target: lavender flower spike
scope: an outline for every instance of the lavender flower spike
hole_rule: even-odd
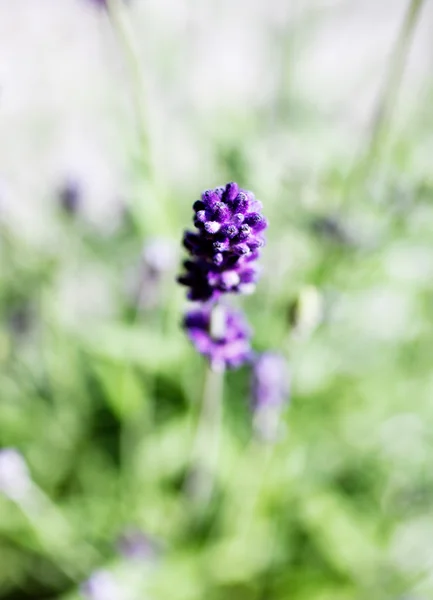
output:
[[[283,356],[277,353],[271,352],[266,352],[257,356],[254,362],[253,369],[252,392],[254,419],[254,427],[257,435],[261,438],[268,441],[274,441],[278,435],[281,412],[285,404],[289,400],[290,386],[290,378],[287,364]]]
[[[199,353],[203,354],[208,360],[212,368],[216,371],[226,368],[237,368],[249,359],[251,354],[250,343],[250,330],[241,313],[227,307],[220,306],[212,308],[208,306],[202,306],[188,312],[184,319],[184,326],[191,341]]]
[[[260,249],[265,243],[263,233],[268,223],[261,213],[262,205],[251,192],[239,188],[236,183],[229,183],[225,186],[203,192],[201,199],[193,204],[194,215],[193,222],[198,232],[185,232],[183,242],[192,258],[184,262],[185,273],[177,280],[190,289],[188,295],[191,300],[205,301],[218,299],[221,294],[229,292],[246,293],[253,290],[259,274],[257,263],[260,253]]]

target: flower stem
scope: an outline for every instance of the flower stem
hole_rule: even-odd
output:
[[[80,581],[92,566],[99,563],[101,558],[96,549],[87,542],[78,538],[72,526],[63,514],[57,507],[33,481],[30,490],[25,497],[20,498],[15,501],[28,523],[41,549],[55,560],[57,566],[64,572],[67,577],[76,582]],[[49,519],[52,527],[47,530],[40,525]]]
[[[192,452],[191,467],[186,484],[186,491],[194,500],[203,505],[208,503],[212,496],[218,462],[222,420],[222,411],[224,370],[208,366],[205,377],[202,406],[195,440]]]
[[[409,50],[424,0],[411,0],[401,27],[390,62],[382,93],[379,99],[373,115],[370,137],[367,154],[367,163],[370,164],[376,157],[383,143],[389,123],[396,106],[398,93],[400,88]]]
[[[366,180],[373,165],[377,165],[385,144],[394,112],[396,107],[407,58],[423,4],[425,0],[410,0],[409,4],[394,47],[384,79],[384,84],[371,118],[370,133],[366,144],[347,178],[343,191],[343,199],[349,197],[356,184]]]
[[[141,151],[141,160],[144,176],[149,178],[151,174],[149,151],[149,143],[147,131],[147,119],[144,111],[145,101],[145,94],[144,83],[141,74],[141,69],[138,57],[138,50],[137,46],[130,23],[126,19],[124,11],[120,4],[119,0],[107,0],[109,15],[110,20],[120,42],[127,65],[130,72],[132,97],[135,112]]]
[[[140,196],[147,201],[143,205],[132,202],[130,207],[135,221],[143,234],[148,233],[157,234],[166,230],[169,224],[171,212],[167,210],[165,196],[160,188],[152,162],[152,151],[149,133],[149,120],[146,105],[147,96],[142,74],[142,69],[139,56],[139,47],[134,34],[134,30],[127,14],[127,9],[121,4],[120,0],[107,0],[109,17],[114,31],[116,35],[128,69],[130,82],[132,103],[134,109],[139,149]]]

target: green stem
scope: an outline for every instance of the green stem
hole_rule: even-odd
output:
[[[218,462],[222,421],[222,412],[224,369],[213,369],[209,365],[205,377],[203,399],[196,437],[193,447],[190,472],[187,481],[187,491],[192,498],[201,504],[209,503],[213,492]]]
[[[370,138],[368,146],[367,159],[369,165],[377,156],[384,141],[387,130],[397,103],[398,95],[400,89],[408,54],[413,37],[423,4],[424,0],[411,0],[408,7],[390,62],[382,93],[380,97],[373,115]]]
[[[164,193],[161,189],[156,177],[152,162],[152,156],[149,132],[149,121],[146,109],[146,93],[139,56],[139,49],[131,23],[128,18],[127,11],[122,5],[120,0],[107,0],[109,17],[113,28],[117,36],[129,72],[132,101],[134,108],[139,147],[139,164],[141,180],[140,185],[142,192],[141,197],[146,200],[144,210],[144,202],[142,207],[135,202],[131,203],[131,211],[138,226],[143,234],[148,233],[157,234],[167,230],[170,220],[172,211],[168,211],[165,206],[166,202]]]
[[[99,564],[101,558],[95,548],[83,540],[78,538],[72,526],[57,507],[33,481],[29,493],[24,497],[16,500],[16,503],[25,517],[41,549],[54,559],[58,567],[64,572],[67,577],[76,582],[80,581],[93,565]],[[49,518],[52,527],[48,530],[41,525]]]
[[[347,179],[343,195],[348,196],[353,188],[355,183],[366,179],[373,164],[377,163],[385,142],[396,106],[409,50],[424,1],[425,0],[410,0],[405,16],[390,59],[382,90],[373,113],[370,134],[361,158],[352,170]]]
[[[141,73],[138,48],[132,30],[131,24],[127,21],[126,16],[120,4],[119,0],[107,0],[110,20],[116,33],[122,48],[128,67],[130,73],[132,97],[136,117],[141,153],[141,165],[143,169],[143,174],[146,178],[150,179],[152,172],[150,164],[150,146],[148,136],[147,118],[144,110],[145,102],[145,88]]]

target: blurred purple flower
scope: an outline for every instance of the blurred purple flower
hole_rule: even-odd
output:
[[[125,558],[132,560],[139,560],[150,561],[155,559],[158,555],[160,551],[160,547],[153,539],[136,529],[127,529],[120,537],[117,544],[119,552]]]
[[[96,7],[108,9],[109,7],[108,0],[86,0],[87,2],[96,6]],[[123,3],[127,3],[130,1],[128,0],[122,0]]]
[[[0,493],[15,501],[19,501],[27,495],[31,489],[32,482],[27,465],[22,455],[15,448],[4,448],[0,450]]]
[[[189,311],[184,318],[184,326],[191,341],[199,353],[205,356],[214,370],[222,370],[226,368],[237,368],[247,361],[251,356],[250,339],[250,330],[242,314],[226,306],[218,306],[213,308],[205,305]]]
[[[256,432],[261,438],[268,440],[274,440],[278,434],[280,415],[285,404],[289,401],[290,387],[290,377],[287,363],[284,357],[280,354],[272,352],[266,352],[256,357],[253,364],[252,391],[252,398],[254,417],[254,424]]]
[[[108,0],[88,0],[89,4],[95,4],[93,5],[106,8],[108,3]]]
[[[29,301],[24,300],[12,306],[8,316],[8,325],[12,333],[18,338],[24,337],[31,329],[35,319],[35,306]]]
[[[64,183],[59,190],[58,194],[59,200],[60,205],[64,212],[70,215],[74,215],[79,211],[82,194],[81,187],[77,180],[69,177]]]
[[[152,238],[143,246],[142,255],[143,261],[150,275],[158,277],[174,268],[177,253],[174,243],[170,240],[162,238]]]
[[[192,259],[184,262],[185,272],[177,279],[181,284],[190,288],[188,295],[189,299],[203,301],[218,298],[222,293],[231,292],[244,293],[252,291],[258,278],[259,272],[256,262],[259,256],[259,250],[265,243],[262,233],[267,226],[267,222],[261,213],[262,205],[251,192],[239,188],[236,183],[229,183],[225,186],[205,191],[199,200],[194,203],[194,224],[198,231],[197,233],[186,231],[182,240]]]
[[[120,585],[109,571],[100,569],[94,572],[89,578],[81,587],[82,595],[89,600],[122,600],[125,596]]]
[[[128,296],[132,299],[135,305],[142,309],[148,309],[156,307],[160,302],[162,294],[162,288],[168,275],[173,272],[177,263],[177,252],[176,247],[172,240],[161,238],[152,238],[144,244],[141,255],[139,264],[128,272],[126,283]]]

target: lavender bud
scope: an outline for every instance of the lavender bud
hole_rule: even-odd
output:
[[[206,190],[202,195],[202,200],[207,208],[211,208],[218,202],[219,202],[220,198],[217,193],[213,190]]]
[[[241,225],[239,229],[238,239],[242,241],[247,239],[250,235],[251,233],[251,229],[249,225],[245,223]]]
[[[205,205],[203,201],[201,200],[196,200],[193,205],[193,209],[196,213],[205,209]]]
[[[214,219],[220,222],[221,223],[229,219],[230,215],[230,211],[226,204],[222,202],[217,202],[213,207],[212,211]]]
[[[222,264],[224,259],[222,253],[217,253],[213,258],[213,263],[218,266]]]
[[[224,200],[229,203],[231,202],[237,197],[239,188],[237,184],[235,182],[231,182],[226,185],[224,196]]]
[[[200,223],[205,223],[206,221],[207,216],[205,210],[199,210],[196,214],[195,216],[196,220]]]
[[[219,316],[218,335],[215,335],[215,325],[212,329],[212,308],[208,306],[203,306],[188,312],[184,319],[184,326],[189,337],[198,352],[206,357],[214,370],[221,370],[225,368],[238,368],[250,358],[250,330],[244,319],[243,315],[227,307],[217,307],[223,311]]]
[[[235,225],[231,224],[226,224],[228,225],[224,225],[221,229],[221,235],[223,235],[231,239],[235,237],[238,233],[238,229]]]
[[[237,286],[238,286],[241,281],[241,279],[239,275],[236,271],[227,271],[221,274],[221,282],[225,289],[231,289]]]
[[[204,225],[204,227],[205,231],[209,234],[213,234],[217,233],[220,229],[221,228],[221,224],[215,221],[207,221]]]
[[[240,243],[233,247],[232,249],[234,253],[240,256],[244,256],[250,254],[251,251],[248,245],[244,243]]]

